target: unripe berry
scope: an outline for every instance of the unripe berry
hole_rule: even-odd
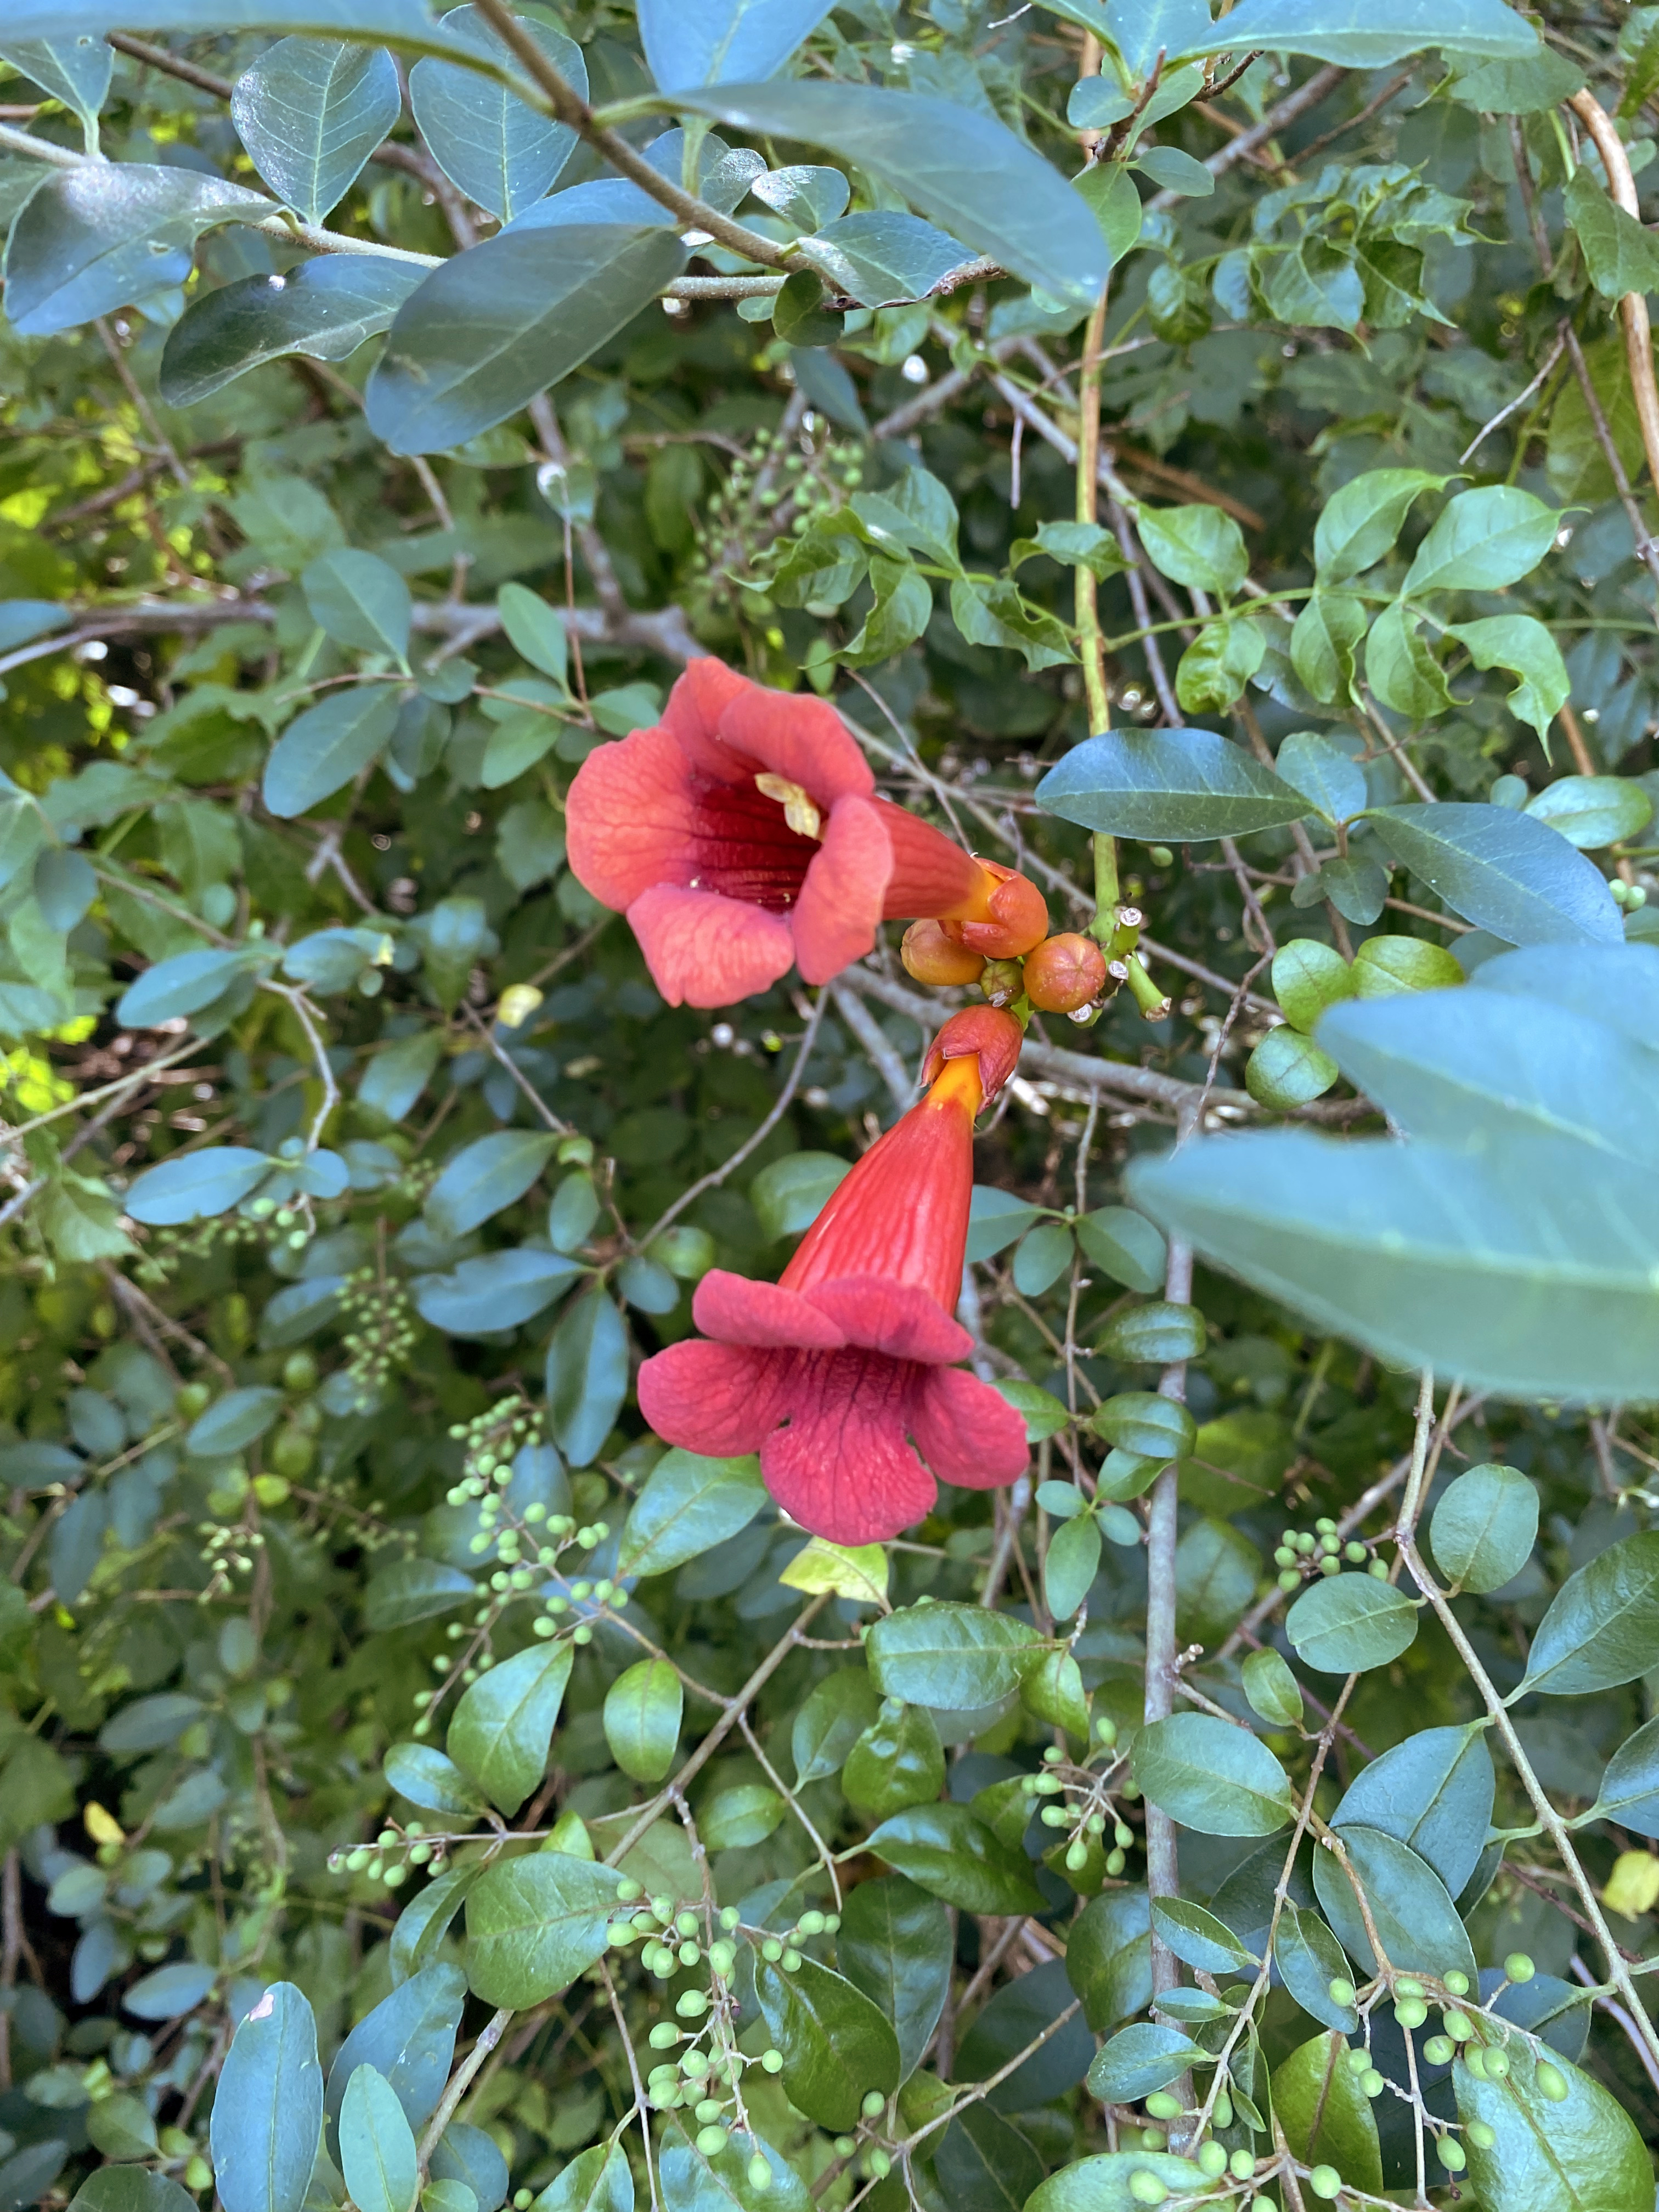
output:
[[[1145,2100],[1145,2108],[1151,2118],[1160,2120],[1174,2120],[1181,2116],[1183,2107],[1180,2100],[1165,2090],[1152,2093]]]
[[[1504,1961],[1504,1971],[1508,1979],[1514,1984],[1522,1984],[1531,1981],[1536,1972],[1535,1964],[1528,1955],[1516,1952],[1507,1955]]]
[[[1385,2079],[1375,2068],[1368,2068],[1366,2071],[1359,2076],[1359,2084],[1363,2093],[1370,2100],[1374,2100],[1382,2094],[1386,2086]]]
[[[867,2119],[876,2118],[885,2110],[886,2098],[879,2089],[872,2088],[863,2096],[860,2108],[863,2117]]]
[[[1161,2206],[1170,2194],[1167,2187],[1150,2169],[1136,2169],[1128,2176],[1127,2192],[1136,2203],[1151,2207]]]
[[[1227,2170],[1228,2156],[1225,2147],[1211,2137],[1200,2146],[1195,2154],[1195,2161],[1206,2175],[1212,2179],[1219,2179]]]
[[[1315,2196],[1325,2201],[1335,2200],[1342,2187],[1341,2178],[1336,2168],[1327,2164],[1320,2164],[1313,2167],[1308,2176],[1309,2188]]]
[[[1467,2124],[1466,2133],[1470,2142],[1477,2148],[1486,2151],[1495,2148],[1497,2142],[1497,2132],[1487,2122],[1474,2120]]]
[[[1228,2169],[1232,2177],[1238,2179],[1249,2179],[1254,2175],[1255,2161],[1251,2153],[1241,2148],[1233,2151],[1228,2160]]]
[[[978,981],[985,966],[985,956],[949,939],[937,921],[925,920],[914,922],[906,932],[901,944],[901,961],[908,974],[921,983],[935,986],[967,985]]]
[[[749,2161],[747,2175],[750,2188],[763,2194],[772,2186],[773,2177],[769,2165],[764,2156],[757,2153]]]
[[[1459,2172],[1467,2165],[1467,2155],[1462,2145],[1449,2136],[1441,2136],[1436,2142],[1437,2154],[1442,2165],[1449,2172]]]
[[[1025,991],[1033,1006],[1043,1012],[1066,1013],[1085,1006],[1100,995],[1106,984],[1106,957],[1098,943],[1078,933],[1067,933],[1047,939],[1026,956],[1022,970]]]
[[[1443,2034],[1428,2038],[1423,2047],[1423,2057],[1431,2064],[1442,2065],[1449,2063],[1455,2054],[1455,2046],[1449,2038]]]

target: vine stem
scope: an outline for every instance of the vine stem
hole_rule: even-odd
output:
[[[1545,1791],[1528,1757],[1504,1703],[1458,1620],[1449,1597],[1424,1564],[1416,1542],[1415,1512],[1419,1507],[1434,1425],[1431,1374],[1425,1369],[1417,1408],[1412,1472],[1396,1535],[1398,1553],[1418,1589],[1439,1620],[1483,1702],[1544,1830],[1547,1833],[1577,1894],[1595,1938],[1605,1955],[1609,1984],[1624,2002],[1647,2055],[1659,2062],[1659,2039],[1618,1945],[1607,1926],[1595,1890],[1577,1856],[1569,1831]]]
[[[1147,1601],[1144,1719],[1147,1725],[1170,1717],[1173,1714],[1177,1676],[1176,1553],[1178,1537],[1177,1464],[1172,1461],[1158,1476],[1152,1490],[1147,1535]],[[1147,1888],[1151,1899],[1178,1898],[1180,1887],[1176,1823],[1148,1800],[1145,1810]],[[1190,1304],[1194,1258],[1190,1243],[1173,1237],[1168,1248],[1164,1297],[1171,1304]],[[1153,1999],[1181,1984],[1181,1964],[1153,1929],[1151,1938]],[[1166,1366],[1158,1385],[1158,1395],[1181,1405],[1186,1401],[1186,1362]],[[1179,1114],[1176,1148],[1189,1138],[1196,1126],[1197,1114],[1188,1105]],[[1174,2087],[1184,2108],[1193,2102],[1188,2076]]]
[[[420,2174],[424,2181],[431,2157],[478,2069],[499,2042],[514,2014],[511,2007],[496,2009],[480,2033],[468,2053],[452,2075],[421,2139],[418,2154]]]
[[[1656,385],[1649,313],[1644,293],[1633,290],[1621,297],[1620,309],[1632,388],[1650,477],[1656,489],[1659,489],[1659,388]],[[1628,154],[1613,121],[1588,89],[1572,94],[1566,103],[1588,129],[1604,164],[1615,204],[1639,222],[1639,204]]]

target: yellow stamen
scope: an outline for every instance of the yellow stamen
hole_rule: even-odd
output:
[[[815,840],[821,836],[822,817],[818,808],[803,787],[770,771],[756,775],[755,784],[763,795],[782,805],[787,825],[799,835]]]

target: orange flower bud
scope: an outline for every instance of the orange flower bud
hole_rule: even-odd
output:
[[[1066,1014],[1084,1007],[1101,994],[1107,983],[1107,963],[1100,945],[1080,933],[1068,933],[1048,938],[1026,957],[1023,970],[1025,992],[1034,1007],[1047,1012]]]
[[[981,880],[975,896],[940,918],[945,934],[955,942],[994,958],[1019,958],[1034,948],[1048,933],[1047,904],[1035,884],[1017,872],[996,863],[978,859]]]
[[[973,1055],[977,1060],[982,1103],[989,1103],[1015,1072],[1024,1039],[1023,1024],[1010,1013],[988,1006],[968,1009],[951,1017],[934,1037],[922,1066],[922,1083],[932,1086],[952,1060]]]
[[[937,986],[963,985],[977,981],[985,965],[984,956],[950,939],[936,921],[923,920],[914,922],[906,932],[901,944],[901,960],[908,974],[921,983]]]

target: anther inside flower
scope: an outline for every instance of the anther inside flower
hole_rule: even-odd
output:
[[[871,950],[883,919],[950,915],[970,929],[1000,926],[1010,872],[973,859],[942,833],[876,793],[873,775],[851,733],[826,702],[766,690],[711,658],[692,662],[673,689],[660,724],[592,752],[574,780],[566,808],[572,872],[595,898],[627,914],[658,987],[670,1003],[720,1007],[768,988],[795,965],[807,982],[823,983]]]
[[[973,1117],[1017,1060],[1022,1032],[1012,1018],[984,1006],[947,1023],[929,1056],[930,1091],[856,1164],[814,1223],[776,1285],[711,1270],[696,1290],[693,1315],[707,1341],[682,1341],[647,1360],[638,1377],[641,1409],[656,1433],[670,1443],[717,1457],[758,1451],[766,1486],[794,1520],[831,1541],[854,1545],[886,1539],[924,1516],[934,1502],[936,1480],[982,1488],[1014,1480],[1028,1461],[1023,1419],[994,1389],[959,1366],[973,1341],[952,1316],[961,1283],[971,1190]]]

